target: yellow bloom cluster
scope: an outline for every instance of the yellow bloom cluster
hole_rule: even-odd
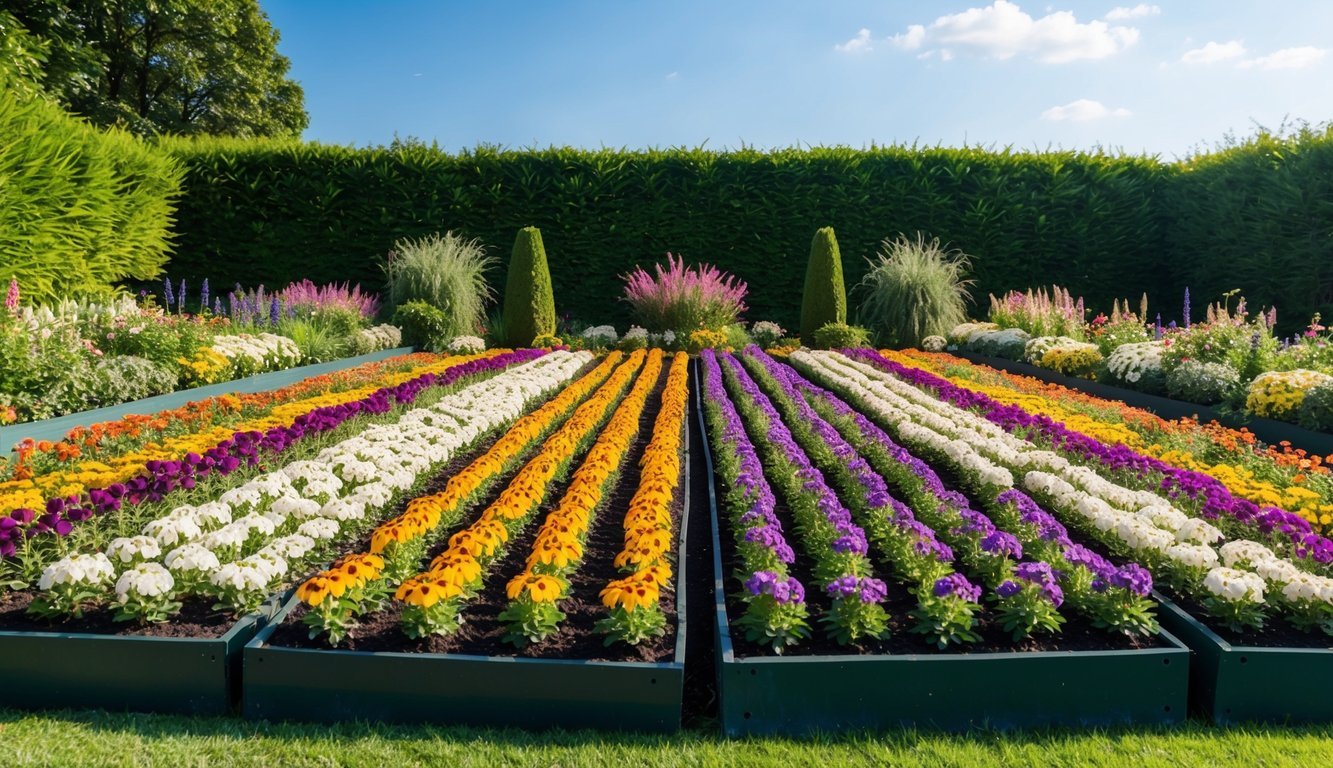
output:
[[[663,354],[659,348],[648,353],[643,370],[629,393],[619,406],[574,474],[566,491],[555,508],[547,516],[536,536],[523,571],[511,580],[508,591],[511,600],[521,599],[525,594],[531,599],[553,601],[564,595],[566,582],[560,580],[561,589],[553,596],[522,587],[543,574],[565,576],[576,570],[582,561],[588,530],[608,484],[619,469],[637,433],[641,414],[662,370]]]
[[[189,359],[182,357],[177,358],[177,363],[182,367],[182,379],[188,386],[199,386],[216,383],[225,379],[230,372],[231,362],[228,358],[211,348],[203,348],[198,351],[194,357]]]
[[[1088,374],[1102,359],[1102,355],[1096,345],[1083,343],[1052,347],[1041,357],[1040,366],[1064,374],[1074,376]]]
[[[371,534],[371,553],[382,553],[391,543],[405,543],[434,530],[442,518],[449,518],[455,510],[479,488],[500,473],[558,420],[563,417],[609,376],[623,355],[615,351],[593,369],[568,386],[540,407],[517,420],[485,453],[475,459],[451,478],[441,492],[417,498],[410,502],[403,513],[377,527]]]
[[[1316,386],[1333,380],[1333,376],[1316,371],[1301,369],[1286,371],[1272,371],[1259,375],[1249,385],[1246,401],[1246,409],[1257,416],[1284,419],[1293,415],[1303,402],[1308,391]]]
[[[349,590],[358,589],[379,578],[385,563],[379,556],[367,554],[354,554],[342,557],[329,569],[303,583],[296,591],[297,597],[312,607],[320,605],[329,597],[340,598]]]
[[[1143,449],[1144,453],[1180,468],[1205,473],[1217,479],[1232,493],[1262,506],[1274,506],[1300,515],[1318,529],[1333,525],[1333,506],[1320,494],[1299,485],[1277,486],[1257,477],[1253,471],[1245,467],[1221,463],[1213,464],[1203,461],[1184,451],[1163,448],[1156,444]]]
[[[668,555],[673,549],[671,502],[679,485],[681,472],[680,458],[683,428],[688,398],[688,357],[680,352],[673,361],[652,436],[641,461],[641,473],[638,487],[630,503],[624,519],[624,546],[613,562],[617,568],[632,571],[628,577],[611,581],[600,593],[604,606],[614,609],[618,605],[631,611],[640,606],[657,606],[660,588],[668,582],[672,574]]]
[[[511,532],[522,528],[545,497],[551,483],[563,465],[569,461],[578,447],[594,430],[642,365],[646,354],[642,349],[630,354],[607,379],[542,446],[537,455],[525,464],[492,504],[485,509],[474,523],[453,535],[446,550],[432,562],[428,570],[404,581],[395,594],[398,601],[420,600],[422,583],[438,583],[443,578],[454,578],[466,573],[476,574],[460,588],[460,594],[479,584],[486,567],[500,554],[501,546]]]

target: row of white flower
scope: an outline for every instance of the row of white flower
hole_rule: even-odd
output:
[[[358,330],[353,336],[352,345],[355,352],[363,354],[380,350],[396,348],[401,345],[402,339],[401,330],[396,326],[389,324],[383,324]]]
[[[1289,602],[1318,601],[1333,605],[1333,579],[1307,572],[1255,541],[1236,540],[1220,544],[1225,534],[1207,521],[1187,514],[1156,493],[1124,487],[1103,477],[1088,467],[1074,464],[1063,457],[1017,438],[985,419],[940,400],[878,369],[830,352],[796,352],[791,360],[809,366],[853,393],[858,405],[893,423],[908,447],[944,452],[961,470],[987,484],[1003,487],[1014,486],[1014,472],[1023,473],[1023,487],[1047,499],[1063,513],[1080,515],[1101,532],[1112,534],[1138,555],[1162,556],[1195,574],[1195,586],[1212,596],[1234,602],[1263,603],[1265,585],[1277,587]]]
[[[322,451],[312,460],[298,461],[252,479],[207,503],[181,506],[144,526],[141,535],[112,540],[105,553],[72,555],[47,567],[38,588],[77,586],[103,590],[115,579],[116,600],[121,604],[168,594],[213,593],[239,608],[261,601],[307,553],[349,529],[355,530],[371,514],[483,434],[521,416],[535,400],[569,381],[592,355],[557,351],[451,394],[430,406],[408,411],[395,422],[375,425]]]
[[[233,365],[247,369],[260,370],[280,369],[294,366],[302,360],[302,353],[296,343],[290,338],[270,333],[221,335],[214,338],[212,349],[228,359]]]

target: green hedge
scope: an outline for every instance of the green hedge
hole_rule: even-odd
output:
[[[673,251],[691,261],[710,261],[750,282],[750,320],[771,319],[796,327],[810,238],[823,225],[837,229],[849,285],[856,284],[882,238],[922,230],[974,255],[978,294],[1053,280],[1079,287],[1094,301],[1159,289],[1160,226],[1157,193],[1171,169],[1149,158],[1088,154],[909,148],[709,151],[680,149],[640,151],[554,149],[519,151],[483,149],[453,154],[422,146],[364,149],[298,143],[208,140],[165,144],[188,168],[171,273],[176,277],[273,286],[294,278],[358,281],[376,287],[381,279],[377,262],[397,238],[448,229],[480,239],[505,257],[514,231],[529,224],[542,229],[559,311],[589,322],[627,323],[619,275]]]
[[[1265,132],[1229,148],[1193,159],[1166,190],[1165,206],[1173,213],[1173,224],[1166,231],[1163,263],[1171,272],[1170,283],[1191,287],[1195,320],[1203,317],[1205,305],[1228,291],[1241,288],[1251,306],[1277,304],[1280,329],[1289,334],[1307,324],[1313,312],[1320,311],[1326,321],[1333,318],[1333,127],[1305,128],[1283,137]],[[1169,309],[1171,317],[1180,316],[1180,293],[1176,293]]]
[[[175,160],[126,133],[96,129],[41,97],[8,86],[4,74],[0,79],[0,286],[17,277],[25,300],[41,301],[106,293],[119,281],[149,279],[159,274],[168,259],[173,201],[178,192],[183,170]]]

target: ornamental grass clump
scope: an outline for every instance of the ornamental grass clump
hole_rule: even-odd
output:
[[[385,294],[386,310],[390,315],[401,306],[411,301],[420,301],[435,307],[444,314],[445,324],[443,335],[447,338],[474,333],[481,327],[485,317],[485,307],[495,296],[484,274],[496,261],[494,257],[487,256],[483,247],[477,240],[468,240],[447,231],[443,236],[433,234],[417,239],[406,238],[396,242],[383,267],[387,280]]]
[[[877,259],[868,261],[869,271],[858,287],[864,298],[859,309],[861,321],[877,334],[883,344],[898,347],[916,347],[928,336],[944,334],[967,320],[965,303],[971,299],[968,289],[973,281],[964,277],[971,266],[968,257],[960,251],[944,248],[938,239],[927,240],[919,232],[914,240],[902,235],[894,239],[884,241]]]
[[[630,304],[632,314],[649,332],[662,333],[669,331],[684,337],[699,329],[720,330],[734,323],[747,308],[744,301],[748,288],[745,282],[708,264],[686,266],[684,260],[667,253],[667,265],[655,264],[652,274],[640,267],[624,276],[625,286],[623,300]]]

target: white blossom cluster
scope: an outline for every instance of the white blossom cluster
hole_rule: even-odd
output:
[[[1107,359],[1107,368],[1116,379],[1130,384],[1139,382],[1145,374],[1162,371],[1162,357],[1164,349],[1163,343],[1158,341],[1124,344],[1116,348]]]
[[[1083,345],[1084,343],[1072,338],[1064,336],[1041,336],[1030,339],[1025,345],[1024,361],[1039,365],[1046,352],[1057,347],[1071,347]]]
[[[69,555],[46,567],[39,579],[38,588],[43,591],[48,591],[57,586],[70,586],[99,588],[111,583],[115,577],[115,567],[104,553]]]
[[[468,335],[461,335],[453,338],[445,348],[446,351],[452,354],[475,354],[484,351],[486,347],[484,340],[476,336]]]
[[[357,353],[364,354],[380,350],[396,348],[400,346],[402,339],[401,330],[397,327],[390,324],[382,324],[373,327],[360,329],[353,335],[352,346]]]
[[[215,336],[212,349],[228,359],[238,371],[253,373],[264,371],[280,370],[296,366],[302,361],[302,354],[295,341],[287,337],[269,333],[261,333],[257,335],[245,334]]]
[[[1333,579],[1309,573],[1257,543],[1243,540],[1224,542],[1224,533],[1206,520],[1186,514],[1167,499],[1151,491],[1129,488],[1107,479],[1094,470],[1014,436],[984,418],[944,402],[887,373],[835,353],[798,351],[790,359],[852,395],[856,406],[893,424],[906,448],[944,453],[959,471],[999,486],[1000,475],[986,476],[991,469],[1022,473],[1022,487],[1049,500],[1053,509],[1067,515],[1077,515],[1147,559],[1192,569],[1194,592],[1227,600],[1262,601],[1265,584],[1292,590],[1288,600],[1323,600],[1333,606]],[[1236,581],[1238,577],[1213,574],[1218,568],[1248,573],[1253,579]]]
[[[116,578],[116,564],[127,566],[121,575],[127,589],[118,591],[147,597],[159,568],[179,584],[235,598],[267,594],[321,541],[327,541],[383,509],[398,493],[413,486],[418,478],[440,466],[480,436],[521,416],[533,401],[569,381],[591,358],[592,354],[557,351],[508,370],[445,397],[430,406],[407,411],[395,422],[369,426],[357,435],[325,448],[311,460],[297,461],[254,478],[203,504],[180,506],[143,526],[141,535],[114,539],[105,554],[69,556],[47,568],[40,588],[73,583],[104,587]]]
[[[608,347],[615,344],[619,340],[619,336],[613,326],[609,325],[602,325],[589,327],[582,332],[581,337],[591,345],[595,347]]]

